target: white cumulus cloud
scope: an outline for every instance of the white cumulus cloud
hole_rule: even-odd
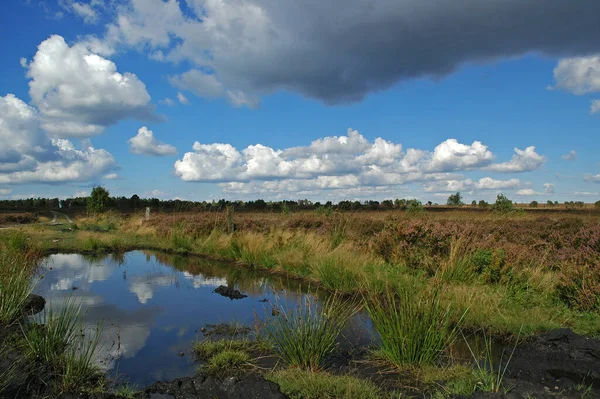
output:
[[[578,57],[561,59],[554,70],[555,88],[560,89],[578,95],[600,91],[600,55],[585,57]]]
[[[138,130],[138,134],[130,139],[129,138],[130,151],[135,154],[141,154],[159,156],[176,155],[177,151],[175,147],[171,145],[162,143],[155,138],[153,132],[144,126]]]
[[[101,133],[106,126],[114,124],[124,119],[131,118],[146,120],[159,120],[154,114],[154,107],[150,103],[150,97],[143,82],[133,73],[119,73],[115,64],[111,61],[91,52],[85,44],[79,43],[69,46],[61,36],[54,35],[41,43],[33,59],[28,65],[29,91],[33,103],[42,115],[42,128],[56,137],[89,137]]]
[[[571,150],[568,154],[565,154],[560,157],[563,158],[561,159],[571,161],[569,160],[574,160],[577,158],[577,154],[575,150]]]
[[[532,171],[537,169],[543,165],[546,161],[546,157],[537,153],[533,145],[522,150],[514,148],[515,153],[510,161],[497,164],[493,164],[486,168],[488,170],[505,173],[515,173]]]
[[[4,97],[0,97],[0,183],[17,183],[32,182],[53,183],[75,181],[89,181],[97,178],[116,168],[116,163],[111,154],[104,150],[94,148],[89,142],[78,149],[71,141],[64,139],[50,139],[40,130],[39,116],[35,109],[31,107],[13,95],[9,94]]]

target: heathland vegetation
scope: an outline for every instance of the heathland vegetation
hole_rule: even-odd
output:
[[[87,201],[83,208],[64,206],[74,220],[73,224],[52,225],[42,216],[30,215],[37,222],[1,232],[0,279],[0,331],[10,331],[28,362],[27,369],[40,362],[60,376],[53,384],[55,391],[67,391],[85,379],[99,386],[91,358],[94,347],[93,333],[87,343],[88,351],[76,351],[79,307],[68,303],[60,314],[47,313],[39,320],[45,327],[23,321],[23,304],[29,293],[35,264],[41,255],[56,252],[122,252],[134,249],[154,249],[181,254],[210,256],[235,261],[237,266],[285,275],[331,293],[330,299],[318,305],[308,300],[296,309],[281,308],[265,322],[256,338],[197,344],[196,353],[207,363],[201,370],[224,376],[229,372],[261,371],[291,397],[385,397],[391,394],[367,378],[335,372],[327,368],[346,320],[362,308],[369,317],[378,336],[378,347],[370,349],[366,361],[397,373],[411,390],[442,396],[508,389],[502,382],[507,360],[492,368],[491,341],[515,342],[540,333],[566,327],[589,337],[600,337],[600,217],[591,207],[588,213],[550,212],[524,212],[503,194],[491,206],[481,202],[465,207],[459,192],[447,201],[457,208],[438,213],[415,201],[360,204],[360,209],[342,204],[261,203],[244,203],[246,212],[239,212],[236,203],[195,207],[189,206],[185,212],[174,212],[172,207],[154,208],[148,220],[140,208],[153,205],[152,200],[134,205],[141,211],[121,213],[113,207],[120,201],[102,193],[102,201]],[[479,353],[472,352],[477,367],[468,367],[453,360],[450,349],[463,335],[484,330],[487,350],[481,363]],[[271,353],[279,359],[278,366],[265,371],[256,365],[255,354]],[[0,375],[0,392],[10,377],[10,371]],[[233,205],[234,229],[226,212]],[[84,209],[93,203],[89,213]]]

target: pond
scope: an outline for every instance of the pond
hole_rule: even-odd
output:
[[[239,266],[196,257],[176,256],[147,251],[135,251],[120,255],[90,256],[75,254],[57,254],[49,256],[40,271],[42,278],[35,291],[46,298],[48,307],[59,308],[70,298],[81,303],[85,311],[84,319],[85,325],[103,324],[102,343],[99,362],[110,378],[116,378],[141,387],[158,380],[167,380],[192,375],[198,367],[190,351],[194,341],[205,339],[200,329],[208,324],[237,323],[253,328],[257,319],[263,319],[270,314],[273,304],[284,303],[292,305],[302,299],[309,288],[295,281],[276,276],[262,274]],[[344,339],[346,344],[363,345],[371,341],[372,335],[364,316],[360,315],[351,321]],[[236,301],[213,292],[221,285],[238,289],[248,297]]]

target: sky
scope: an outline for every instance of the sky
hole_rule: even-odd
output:
[[[0,199],[85,196],[97,185],[105,186],[112,195],[194,200],[243,199],[330,201],[411,198],[443,204],[450,193],[460,191],[466,200],[493,200],[499,192],[518,202],[575,201],[596,202],[600,197],[600,3],[596,0],[312,0],[13,0],[0,3]]]

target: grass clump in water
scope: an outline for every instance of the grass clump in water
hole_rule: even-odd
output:
[[[32,362],[45,364],[52,368],[54,375],[59,376],[56,388],[58,392],[73,392],[89,385],[92,381],[101,382],[100,371],[95,362],[102,328],[86,329],[81,321],[82,313],[80,304],[76,304],[72,299],[68,299],[60,310],[56,312],[51,309],[46,309],[36,320],[38,324],[31,324],[23,327],[25,352],[27,356]]]
[[[323,372],[304,371],[296,368],[273,371],[267,375],[267,379],[279,384],[282,392],[292,399],[319,399],[326,398],[349,399],[377,399],[387,397],[372,382],[345,375],[333,375]]]
[[[217,376],[231,375],[239,373],[249,368],[252,365],[249,353],[239,350],[225,350],[210,358],[205,365],[201,367],[201,370]]]
[[[461,315],[454,312],[450,306],[443,306],[440,302],[438,291],[419,291],[415,288],[405,287],[400,287],[396,289],[388,289],[383,295],[365,298],[365,307],[381,340],[380,348],[374,354],[399,368],[412,365],[426,365],[434,363],[455,338],[460,324],[466,312]]]
[[[326,357],[332,353],[336,345],[336,341],[341,333],[348,319],[360,309],[351,301],[341,299],[337,294],[327,298],[321,306],[317,306],[315,299],[308,297],[297,307],[290,309],[280,305],[277,310],[278,314],[270,318],[266,324],[265,329],[267,338],[272,342],[275,350],[289,366],[315,371],[321,368]]]
[[[253,363],[251,356],[252,353],[258,352],[266,350],[264,342],[258,341],[227,339],[219,340],[206,340],[195,344],[193,349],[198,359],[206,361],[199,369],[199,371],[214,375],[221,377],[228,375],[236,375],[252,367]]]
[[[32,270],[35,265],[35,254],[29,240],[23,235],[19,233],[14,233],[2,236],[0,242],[0,327],[5,327],[13,325],[23,318],[23,309],[29,295],[32,292],[35,282],[31,282]]]

